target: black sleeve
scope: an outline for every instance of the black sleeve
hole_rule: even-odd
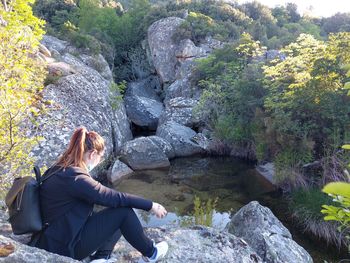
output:
[[[152,206],[152,201],[145,199],[135,195],[119,192],[113,189],[104,186],[89,176],[84,174],[80,174],[70,177],[72,181],[69,185],[69,189],[67,189],[72,196],[90,203],[101,205],[109,207],[130,207],[140,209],[147,211],[151,210]]]

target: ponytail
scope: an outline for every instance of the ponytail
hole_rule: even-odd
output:
[[[93,131],[89,132],[85,127],[78,127],[74,132],[70,140],[69,146],[64,153],[60,156],[55,165],[61,166],[65,168],[69,166],[75,166],[80,167],[85,169],[85,165],[83,159],[84,154],[89,151],[95,150],[99,153],[103,151],[105,147],[103,138],[97,133]]]

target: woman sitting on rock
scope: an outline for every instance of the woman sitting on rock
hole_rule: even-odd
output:
[[[164,241],[156,244],[144,234],[143,228],[133,208],[141,209],[147,211],[152,211],[157,217],[162,218],[168,213],[162,205],[140,197],[111,189],[102,185],[91,177],[88,172],[100,163],[105,150],[104,139],[97,133],[92,131],[88,132],[86,128],[82,127],[75,130],[71,138],[69,147],[57,161],[54,166],[49,169],[44,176],[50,176],[41,184],[40,194],[42,217],[46,224],[45,230],[41,232],[35,246],[55,253],[71,257],[80,260],[96,252],[92,257],[94,262],[106,262],[119,238],[123,235],[127,241],[143,255],[138,262],[155,262],[164,256],[168,249],[168,244]],[[98,212],[93,212],[93,204],[101,205],[108,207]]]

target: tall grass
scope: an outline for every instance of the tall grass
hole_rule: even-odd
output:
[[[324,215],[320,212],[323,204],[332,205],[332,199],[326,194],[322,193],[320,189],[312,188],[310,189],[300,189],[295,191],[291,193],[290,202],[290,207],[291,213],[293,217],[298,223],[305,233],[311,233],[316,237],[324,241],[328,245],[334,245],[339,249],[344,246],[347,246],[348,242],[343,234],[336,229],[340,225],[336,222],[330,221],[324,221]]]

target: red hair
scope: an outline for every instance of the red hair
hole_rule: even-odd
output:
[[[66,168],[69,166],[76,166],[85,169],[87,169],[83,160],[83,155],[89,151],[96,150],[99,154],[104,151],[105,147],[104,140],[99,134],[93,131],[89,131],[84,127],[78,127],[74,132],[70,140],[69,146],[63,154],[57,159],[56,165]]]

